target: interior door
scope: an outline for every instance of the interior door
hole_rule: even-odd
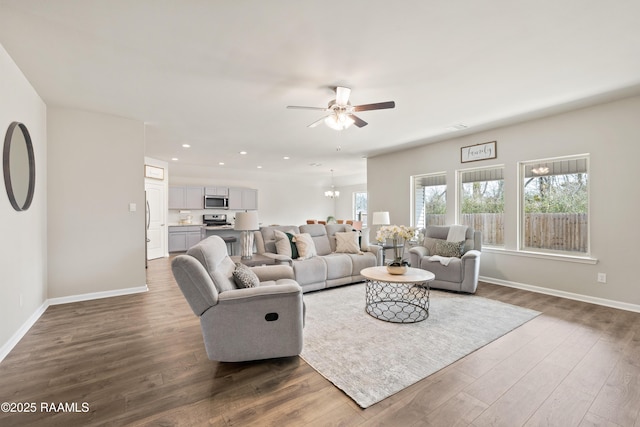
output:
[[[149,260],[163,257],[167,253],[166,242],[166,215],[165,192],[164,183],[146,182],[145,185],[147,200],[146,225],[147,223],[147,259]]]

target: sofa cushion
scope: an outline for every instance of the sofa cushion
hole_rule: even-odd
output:
[[[325,282],[327,278],[327,267],[325,262],[322,257],[314,257],[309,259],[299,259],[293,261],[293,267],[296,281],[301,285],[313,284],[314,283]]]
[[[446,281],[459,283],[463,280],[462,261],[460,258],[452,258],[447,266],[443,265],[437,261],[430,261],[430,257],[422,257],[420,268],[431,272],[435,275],[435,279],[439,281]]]
[[[204,267],[211,277],[218,292],[221,293],[228,290],[237,289],[233,279],[233,272],[235,268],[235,264],[228,256],[225,242],[218,236],[212,236],[203,240],[189,249],[186,253],[197,259]]]
[[[306,233],[301,233],[294,236],[297,249],[298,250],[299,258],[303,259],[307,259],[317,255],[317,253],[314,241],[310,234]]]
[[[260,286],[260,282],[257,276],[249,267],[245,265],[240,263],[236,263],[236,267],[233,272],[233,277],[236,284],[238,288],[248,288]]]
[[[352,265],[352,276],[359,276],[361,271],[365,268],[372,267],[376,266],[377,258],[375,254],[371,252],[362,252],[358,254],[346,254],[351,259]]]
[[[326,227],[330,227],[330,225],[325,226],[321,224],[308,224],[300,226],[300,233],[308,233],[313,239],[315,246],[317,255],[326,255],[333,252],[330,242]]]
[[[353,269],[353,265],[350,257],[346,254],[333,253],[328,255],[323,256],[322,259],[326,262],[327,268],[327,280],[343,278],[347,278],[351,276]]]
[[[445,240],[441,240],[437,239],[435,246],[435,252],[431,255],[437,255],[445,257],[455,257],[459,258],[462,256],[464,247],[465,241],[455,242],[450,242]]]
[[[360,253],[359,237],[359,233],[354,231],[352,232],[335,232],[336,242],[336,253]]]

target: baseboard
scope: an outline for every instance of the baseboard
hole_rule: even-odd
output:
[[[489,278],[491,277],[480,276],[478,280],[485,282],[498,285],[520,289],[543,294],[594,304],[628,311],[640,313],[640,305],[633,304],[596,297],[573,293],[547,288],[541,287],[515,282],[499,279]]]
[[[30,329],[37,321],[46,310],[49,306],[49,302],[45,301],[27,320],[0,349],[0,363],[4,359],[15,346],[26,334]]]
[[[126,295],[147,292],[149,287],[145,284],[144,286],[107,291],[75,295],[66,297],[50,298],[48,301],[50,305],[56,305],[91,300],[113,297]]]
[[[27,320],[0,349],[0,363],[26,334],[42,315],[50,305],[56,305],[91,300],[126,295],[140,293],[149,291],[146,284],[143,286],[109,291],[99,292],[77,295],[66,297],[51,298],[46,300]]]

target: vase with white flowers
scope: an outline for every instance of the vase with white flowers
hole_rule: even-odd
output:
[[[393,260],[387,264],[387,269],[390,274],[404,274],[409,266],[408,262],[403,260],[405,241],[413,238],[417,229],[402,225],[389,225],[380,227],[376,236],[377,241],[382,242],[388,240],[392,241],[394,256]]]

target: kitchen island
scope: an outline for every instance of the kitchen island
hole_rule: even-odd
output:
[[[240,231],[234,230],[233,225],[210,226],[203,224],[171,224],[168,229],[169,239],[169,252],[180,252],[185,251],[202,240],[213,235],[217,235],[223,238],[228,237],[234,237],[237,241],[229,243],[229,255],[239,253]]]

